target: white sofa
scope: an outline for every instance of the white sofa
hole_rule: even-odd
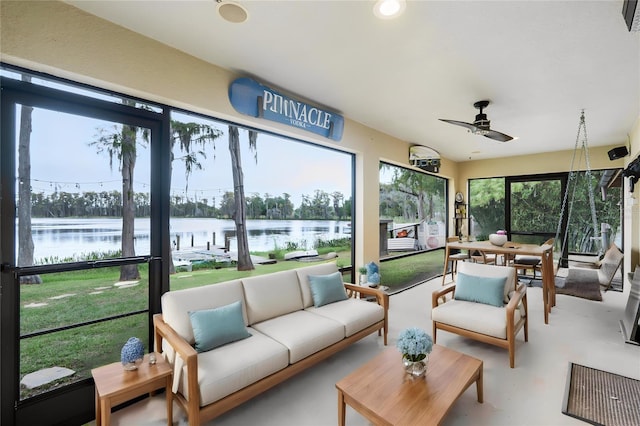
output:
[[[345,290],[350,297],[315,308],[308,276],[324,276],[339,271],[335,263],[324,263],[297,269],[183,290],[166,292],[162,297],[162,314],[154,315],[155,347],[174,367],[174,398],[185,410],[190,425],[198,425],[221,414],[337,352],[354,342],[376,331],[384,336],[384,344],[387,344],[388,295],[380,290],[343,283]],[[194,334],[189,313],[227,306],[236,301],[241,301],[244,325],[251,336],[202,352],[196,351]],[[358,294],[370,300],[359,298]]]

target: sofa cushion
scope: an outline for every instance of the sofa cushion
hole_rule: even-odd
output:
[[[297,274],[294,270],[290,270],[265,275],[242,279],[242,284],[244,289],[248,319],[250,325],[260,322],[296,311],[302,309],[302,298]]]
[[[173,328],[177,333],[189,343],[193,345],[195,342],[192,326],[189,315],[189,311],[195,311],[220,307],[245,298],[242,285],[240,279],[227,282],[182,290],[169,291],[162,296],[161,302],[162,306],[163,320]],[[244,305],[243,308],[243,317],[246,325],[248,324]]]
[[[294,363],[328,346],[341,340],[345,337],[344,326],[336,321],[328,318],[301,310],[252,325],[255,329],[277,341],[289,349],[289,363]]]
[[[314,304],[315,307],[320,307],[328,304],[348,299],[342,279],[342,276],[340,272],[335,272],[327,275],[309,275],[308,278]]]
[[[453,299],[432,309],[432,320],[487,335],[496,337],[502,339],[506,339],[507,333],[506,311],[504,307],[497,307],[485,304],[457,300]],[[514,324],[521,320],[520,310],[516,309],[514,312]]]
[[[229,343],[246,338],[251,336],[246,329],[242,313],[242,305],[239,300],[228,305],[216,308],[189,312],[195,340],[195,349],[199,352],[204,352]]]
[[[336,302],[317,308],[312,306],[304,310],[308,312],[326,317],[341,323],[344,327],[346,338],[377,322],[384,320],[384,309],[379,305],[375,303],[368,303],[361,300],[351,299]]]
[[[336,262],[329,262],[296,269],[302,294],[304,309],[314,305],[311,293],[308,277],[310,275],[324,275],[333,273],[339,271]]]
[[[493,306],[502,307],[504,303],[504,289],[506,281],[506,277],[489,277],[470,275],[459,272],[458,271],[454,299],[459,300],[488,304]]]
[[[200,406],[205,406],[247,386],[288,366],[288,350],[281,344],[253,329],[249,328],[251,337],[219,347],[214,350],[198,354],[198,382],[201,397]],[[182,368],[178,391],[188,398],[187,377],[186,367]]]

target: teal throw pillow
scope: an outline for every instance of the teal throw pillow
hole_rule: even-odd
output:
[[[348,299],[342,279],[342,274],[338,272],[326,275],[308,275],[310,287],[315,308],[331,303]]]
[[[212,309],[193,311],[189,312],[195,340],[195,348],[197,352],[205,352],[226,344],[252,336],[245,327],[242,311],[242,306],[240,300],[230,304]]]
[[[454,299],[486,304],[498,307],[503,307],[504,303],[504,288],[507,278],[505,277],[488,277],[467,275],[459,272],[457,275]]]

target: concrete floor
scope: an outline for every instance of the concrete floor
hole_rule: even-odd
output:
[[[557,306],[551,311],[549,325],[544,325],[541,288],[529,287],[528,292],[530,318],[528,343],[524,342],[522,332],[518,335],[515,369],[509,369],[508,351],[442,331],[438,333],[437,343],[484,360],[484,404],[477,403],[475,386],[471,386],[456,403],[442,425],[581,425],[585,423],[561,413],[569,361],[631,377],[640,380],[640,346],[623,343],[619,326],[629,293],[605,292],[601,303],[557,294]],[[325,361],[207,424],[225,426],[274,425],[316,426],[337,424],[337,401],[335,382],[384,349],[382,339],[375,335],[371,335]],[[430,308],[432,291],[440,287],[441,278],[437,278],[390,297],[389,346],[394,347],[397,334],[406,327],[417,326],[431,332]],[[164,394],[144,400],[113,414],[112,425],[166,425]],[[347,406],[346,425],[369,425],[369,421]],[[184,414],[174,403],[174,425],[186,425]]]

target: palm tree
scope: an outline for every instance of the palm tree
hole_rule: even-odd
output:
[[[239,132],[237,126],[229,126],[229,149],[231,156],[234,190],[235,209],[233,216],[235,222],[238,247],[238,252],[237,271],[243,271],[255,269],[249,253],[246,223],[246,205],[244,191],[243,174],[239,142]],[[249,148],[256,154],[257,132],[249,130]],[[257,153],[255,157],[257,163]]]
[[[201,170],[202,166],[199,158],[207,158],[204,149],[207,143],[212,143],[215,149],[215,140],[222,135],[222,131],[205,124],[201,124],[192,122],[186,123],[180,122],[176,120],[171,120],[171,165],[176,160],[183,160],[185,167],[185,195],[188,189],[189,178],[194,169]],[[176,158],[173,150],[177,143],[183,156]],[[172,256],[170,256],[170,260],[169,269],[170,273],[174,273],[175,269]],[[172,165],[168,175],[171,180],[172,172]]]
[[[114,157],[118,159],[122,180],[122,257],[135,257],[134,234],[135,204],[133,186],[135,165],[137,156],[137,136],[140,131],[145,144],[148,140],[148,130],[129,125],[122,125],[120,129],[110,133],[103,129],[99,129],[99,138],[90,144],[97,147],[98,153],[106,152],[110,160],[110,167],[113,167]],[[120,281],[140,279],[140,275],[137,264],[131,265],[121,265],[120,270]],[[131,105],[130,100],[123,103]]]

